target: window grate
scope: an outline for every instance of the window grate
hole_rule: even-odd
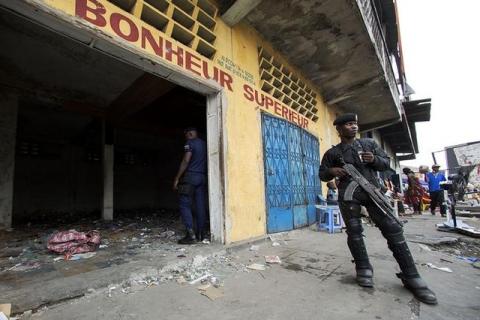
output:
[[[206,0],[107,0],[111,3],[125,11],[129,12],[168,36],[193,49],[200,54],[212,60],[217,52],[215,45],[217,37],[215,32],[217,23],[216,22],[218,11],[215,5]]]
[[[280,100],[286,105],[299,112],[306,117],[315,122],[319,120],[316,93],[287,66],[283,64],[280,60],[262,47],[258,47],[258,54],[260,70],[261,88],[264,92],[272,95],[276,98]]]

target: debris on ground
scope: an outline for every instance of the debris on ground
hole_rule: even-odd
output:
[[[480,240],[476,239],[464,238],[460,238],[459,240],[451,243],[441,244],[434,244],[430,245],[430,248],[435,251],[441,251],[455,256],[476,257],[480,257]]]
[[[456,257],[456,258],[467,262],[470,263],[474,263],[478,261],[480,261],[480,258],[474,257],[457,256]]]
[[[196,288],[200,291],[204,291],[208,288],[211,287],[211,284],[209,283],[205,284],[204,284]]]
[[[0,320],[8,320],[10,316],[11,312],[11,304],[0,304]]]
[[[206,286],[206,288],[204,289],[199,289],[200,293],[208,298],[213,301],[220,298],[224,296],[224,292],[222,288],[217,288],[213,286]]]
[[[67,261],[72,255],[77,254],[90,252],[95,251],[101,240],[99,231],[94,230],[87,232],[79,232],[75,230],[69,230],[67,231],[62,231],[52,234],[48,240],[47,247],[50,251],[60,254],[64,254]]]
[[[96,254],[96,252],[89,252],[85,253],[81,253],[72,255],[68,260],[74,261],[84,259],[88,259],[95,256]]]
[[[456,219],[456,227],[453,221],[453,220],[437,224],[436,225],[438,231],[451,232],[456,232],[467,235],[473,237],[480,238],[480,230],[463,222],[462,220],[458,219]]]
[[[254,263],[252,264],[247,266],[248,269],[253,270],[262,271],[266,270],[266,266],[264,264]]]
[[[205,274],[200,277],[189,282],[189,284],[193,285],[194,284],[201,282],[201,281],[206,279],[212,276],[210,273],[206,273],[208,274]]]
[[[480,269],[480,261],[479,261],[472,263],[472,266],[475,268]]]
[[[251,251],[259,251],[259,245],[253,245],[248,249]]]
[[[274,256],[268,255],[270,256],[265,256],[265,259],[266,263],[273,264],[281,264],[281,260],[280,260],[279,256]]]
[[[185,278],[183,277],[185,276],[180,276],[176,278],[176,282],[181,285],[186,284],[187,282]]]
[[[419,244],[419,246],[422,250],[430,252],[431,251],[433,250],[428,246],[424,244]]]
[[[421,235],[417,235],[416,238],[408,238],[408,241],[427,245],[447,245],[454,244],[458,242],[458,238],[452,237],[425,237]]]
[[[445,272],[451,273],[453,272],[450,268],[446,267],[439,267],[431,263],[425,263],[427,264],[423,264],[421,265],[425,265],[429,267],[430,268],[439,270]]]
[[[8,269],[6,270],[17,272],[28,271],[39,268],[42,265],[38,262],[32,261],[26,261],[28,262],[23,262],[19,263]]]
[[[288,232],[281,232],[277,233],[268,235],[268,236],[271,241],[273,246],[273,243],[278,243],[279,246],[283,241],[283,244],[287,245],[289,234]]]
[[[198,255],[190,259],[186,259],[176,264],[166,266],[159,270],[156,268],[147,268],[141,273],[132,275],[129,280],[123,282],[122,284],[110,286],[106,292],[107,296],[111,297],[115,293],[117,293],[117,288],[123,288],[119,292],[129,294],[168,281],[175,281],[181,285],[187,284],[194,285],[199,284],[211,286],[213,288],[219,288],[223,286],[222,279],[226,278],[229,274],[237,272],[248,272],[247,267],[241,263],[235,262],[233,257],[219,254],[215,254],[210,256],[204,256]],[[218,291],[207,291],[215,298]]]

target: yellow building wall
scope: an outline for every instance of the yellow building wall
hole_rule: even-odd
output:
[[[105,0],[35,0],[40,4],[75,17],[75,7],[80,1],[94,7],[97,2],[106,9],[104,16],[107,22],[112,13],[119,13],[129,18],[139,28],[146,28],[155,38],[161,37],[170,41],[176,46],[195,55],[208,62],[211,67],[215,66],[234,77],[232,90],[224,89],[227,94],[226,121],[225,125],[227,152],[225,156],[227,172],[225,226],[227,243],[241,241],[266,235],[266,210],[263,153],[261,130],[261,111],[275,115],[273,108],[267,110],[246,99],[243,86],[247,84],[266,95],[260,88],[258,47],[261,46],[268,49],[301,78],[301,73],[283,58],[251,28],[242,23],[230,29],[218,16],[215,33],[217,37],[215,45],[217,51],[212,61],[202,57],[192,49],[170,38],[133,15],[124,11]],[[304,82],[317,93],[318,121],[314,122],[310,120],[306,129],[319,139],[321,155],[339,140],[332,124],[335,114],[335,110],[326,106],[323,101],[321,93],[308,79],[303,78]],[[149,58],[166,61],[164,57],[159,57],[150,46],[142,48],[141,39],[129,43],[142,50]],[[119,37],[108,22],[105,26],[91,25],[101,32],[118,39]],[[253,75],[253,83],[231,71],[235,69]],[[127,35],[129,26],[124,23],[119,26]],[[187,69],[195,78],[199,76]]]

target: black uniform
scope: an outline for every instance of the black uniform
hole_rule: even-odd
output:
[[[381,231],[383,235],[387,240],[388,245],[400,267],[402,272],[398,276],[403,279],[410,279],[419,277],[414,261],[404,237],[402,226],[390,216],[386,215],[375,205],[366,192],[356,184],[350,184],[353,180],[348,176],[341,178],[338,185],[339,193],[339,207],[347,228],[347,242],[355,263],[357,271],[363,269],[372,269],[363,239],[363,229],[361,221],[361,206],[365,206],[372,220]],[[383,171],[389,169],[389,158],[373,139],[356,139],[352,145],[341,143],[328,150],[323,157],[319,172],[320,179],[325,182],[335,178],[327,170],[333,167],[342,167],[342,160],[355,166],[364,177],[377,187],[381,187],[378,176],[378,171]],[[359,151],[372,152],[375,157],[374,163],[363,163],[358,155]]]

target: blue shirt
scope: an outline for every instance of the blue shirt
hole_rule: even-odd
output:
[[[437,191],[442,190],[440,187],[440,182],[442,181],[446,181],[446,179],[444,175],[442,173],[438,172],[439,173],[428,172],[426,175],[427,180],[429,189],[429,192],[433,192]]]
[[[200,173],[205,174],[207,170],[207,150],[206,143],[202,140],[198,138],[194,138],[196,139],[191,139],[187,140],[183,150],[186,152],[191,152],[192,156],[188,165],[186,172]]]

